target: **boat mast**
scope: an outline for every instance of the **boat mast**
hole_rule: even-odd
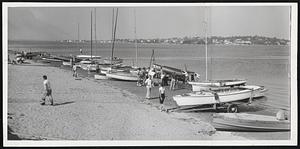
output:
[[[95,27],[94,26],[95,30],[95,46],[97,46],[97,41],[96,34],[97,36],[96,27],[97,25],[96,24],[97,20],[96,22],[96,8],[94,8],[95,13],[94,17]],[[95,47],[95,49],[96,49],[96,48]]]
[[[206,80],[207,82],[208,70],[207,72],[208,67],[208,63],[207,56],[208,58],[208,53],[207,48],[208,50],[207,45],[207,28],[206,27],[207,25],[205,21],[205,44],[206,58]]]
[[[77,32],[78,34],[77,33],[78,42],[79,44],[79,22],[77,25]]]
[[[206,13],[206,6],[204,10],[205,11],[204,15],[205,13],[205,19],[203,23],[204,23],[205,27],[205,49],[206,57],[205,55],[206,59],[205,58],[206,62],[206,64],[205,62],[206,66],[205,68],[206,72],[206,76],[205,74],[206,78],[206,82],[207,81],[208,71],[207,72],[208,64],[208,60],[207,59],[208,55],[208,51],[207,44],[208,44],[207,39],[207,28]]]
[[[136,11],[134,8],[134,27],[135,41],[136,55],[135,65],[138,66],[138,59],[137,61],[138,57],[138,49],[137,42],[136,29]]]
[[[112,35],[112,40],[111,43],[113,44],[113,33],[114,33],[114,7],[112,12],[112,32],[111,32],[112,34],[111,35]],[[110,64],[112,68],[112,60],[113,60],[112,58],[113,58],[113,50],[112,50],[112,52],[111,52],[111,62],[110,62],[111,64]],[[112,45],[112,47],[114,46]],[[112,48],[113,49],[113,48]]]
[[[80,41],[79,38],[80,40],[79,35],[79,23],[77,23],[77,48],[81,49],[79,45],[80,43]],[[80,52],[80,54],[81,54],[81,53]]]
[[[92,18],[92,10],[91,12],[91,61],[92,59],[92,34],[93,36],[92,31],[92,25],[93,27]]]
[[[118,9],[117,7],[116,14],[116,18],[114,26],[113,38],[112,49],[111,63],[112,66],[113,59],[114,45],[115,41],[116,29],[117,25],[118,13]]]

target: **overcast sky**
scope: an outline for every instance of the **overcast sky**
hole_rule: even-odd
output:
[[[125,7],[119,8],[119,12],[116,37],[119,38],[129,38],[134,39],[134,30],[136,26],[136,33],[137,38],[160,38],[171,37],[198,36],[205,36],[205,27],[204,19],[207,23],[208,35],[220,36],[253,35],[282,38],[289,39],[290,7],[286,6],[214,6],[205,8],[198,6],[170,7]],[[78,39],[77,29],[78,23],[80,27],[80,39],[84,39],[89,40],[91,35],[91,12],[95,8],[81,7],[59,7],[34,7],[10,7],[8,10],[8,33],[9,39],[16,40],[53,40],[74,39]],[[112,7],[96,7],[96,22],[97,26],[96,31],[98,40],[107,40],[112,38]],[[133,14],[135,9],[136,15]],[[136,25],[134,21],[136,17]]]

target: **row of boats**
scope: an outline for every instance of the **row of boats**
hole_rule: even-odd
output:
[[[247,99],[257,98],[262,97],[267,90],[263,86],[251,85],[246,85],[247,81],[244,79],[233,79],[231,80],[219,80],[197,81],[192,80],[188,82],[186,82],[192,86],[192,92],[179,95],[175,95],[173,98],[179,107],[186,106],[195,106],[211,104],[226,103],[239,101]],[[62,65],[75,65],[80,68],[84,70],[91,71],[95,71],[100,70],[94,76],[95,79],[110,79],[126,81],[138,81],[138,67],[125,65],[122,64],[122,58],[117,58],[113,59],[114,63],[106,61],[108,59],[101,59],[101,56],[94,56],[90,59],[90,55],[78,55],[75,60],[66,59],[62,59],[56,56],[51,58],[43,58],[43,60],[52,61],[58,61],[59,59],[63,61]],[[175,75],[179,78],[184,76],[185,71],[175,68],[168,66],[161,65],[154,63],[152,69],[157,73],[164,73],[168,76]],[[195,75],[195,73],[189,71],[188,75]]]
[[[257,98],[262,97],[267,90],[263,86],[253,85],[246,85],[247,81],[243,79],[215,80],[207,80],[207,45],[206,43],[206,79],[202,81],[195,80],[197,73],[192,72],[187,70],[183,70],[167,66],[157,64],[151,61],[155,52],[153,51],[150,62],[151,69],[158,73],[164,73],[168,76],[176,76],[177,79],[186,81],[186,77],[190,78],[188,84],[192,86],[192,90],[191,92],[173,96],[173,99],[176,103],[178,109],[193,108],[198,108],[205,107],[205,109],[216,109],[223,108],[227,109],[227,113],[219,115],[214,118],[214,124],[217,129],[234,129],[263,131],[284,130],[290,127],[288,122],[278,121],[276,119],[265,116],[244,114],[240,115],[237,114],[238,110],[237,103],[247,101],[247,103],[251,103],[253,98]],[[112,46],[112,56],[109,58],[101,58],[101,56],[89,55],[78,55],[75,57],[61,57],[55,56],[43,58],[45,61],[56,62],[61,59],[63,65],[67,65],[79,67],[84,70],[91,71],[99,71],[94,76],[95,79],[112,79],[126,81],[139,81],[138,71],[138,67],[132,66],[124,65],[122,59],[113,56],[115,36],[115,30],[114,30]],[[91,54],[92,52],[92,44],[91,46]],[[117,22],[117,15],[116,18],[115,22]],[[118,8],[116,13],[118,14]],[[115,29],[117,24],[115,23]]]

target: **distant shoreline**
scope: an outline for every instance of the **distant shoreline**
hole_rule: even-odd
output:
[[[290,44],[290,40],[277,38],[275,37],[253,36],[236,36],[226,37],[210,36],[212,37],[208,37],[208,44],[213,45],[288,45]],[[180,45],[184,44],[188,44],[205,45],[205,39],[202,37],[175,37],[171,38],[165,38],[143,39],[116,39],[116,43],[120,43],[133,44],[136,42],[139,44],[180,44]],[[90,40],[81,40],[65,39],[63,40],[48,40],[50,41],[44,40],[8,40],[9,44],[11,42],[47,42],[54,43],[52,42],[63,43],[84,44],[90,44]],[[94,40],[93,43],[110,44],[111,44],[111,40]]]

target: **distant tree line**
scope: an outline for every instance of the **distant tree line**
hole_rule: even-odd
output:
[[[288,45],[290,41],[285,39],[281,39],[274,37],[269,37],[259,36],[255,35],[257,36],[233,36],[229,37],[211,36],[207,38],[207,42],[209,44],[216,44],[235,45]],[[180,37],[168,38],[164,38],[144,39],[116,39],[116,42],[131,43],[136,43],[134,42],[141,43],[158,43],[179,44],[204,44],[206,43],[206,39],[203,37],[199,37],[195,36],[197,37],[186,37],[178,38]],[[79,40],[81,41],[73,40],[63,40],[60,42],[71,42],[75,43],[78,42],[82,42],[86,43],[91,41],[87,40]],[[96,41],[92,41],[94,42],[101,43],[111,43],[111,40],[101,40]]]

